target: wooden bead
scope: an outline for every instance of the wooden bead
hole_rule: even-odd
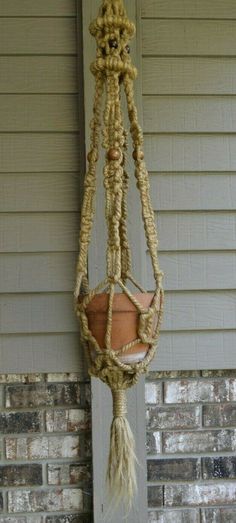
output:
[[[109,151],[108,149],[107,156],[108,160],[112,161],[119,160],[121,155],[120,151],[118,149],[112,148]]]
[[[143,151],[140,151],[134,150],[132,155],[134,160],[136,161],[138,160],[142,160],[144,159],[144,155]]]
[[[118,48],[118,44],[117,40],[113,39],[109,40],[109,46],[110,48],[114,48],[116,49]]]

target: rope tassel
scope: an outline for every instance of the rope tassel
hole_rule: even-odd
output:
[[[129,509],[131,506],[131,501],[137,489],[136,474],[135,466],[137,462],[137,459],[135,453],[135,440],[128,421],[126,417],[127,409],[126,391],[122,390],[112,391],[113,399],[113,419],[110,434],[110,448],[107,473],[107,481],[111,500],[115,506],[122,500]]]

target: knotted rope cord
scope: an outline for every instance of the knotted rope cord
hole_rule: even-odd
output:
[[[104,183],[106,191],[106,217],[108,228],[107,266],[107,274],[110,279],[118,281],[121,276],[121,251],[122,247],[121,243],[122,239],[120,235],[120,224],[122,216],[123,184],[122,152],[124,144],[124,136],[123,132],[121,110],[120,101],[119,74],[109,71],[107,78],[107,91],[106,106],[104,116],[104,123],[105,125],[103,146],[108,150],[104,172]],[[111,153],[108,151],[114,151],[114,157],[111,162]]]
[[[101,111],[104,82],[104,76],[99,72],[95,77],[95,92],[93,108],[93,118],[90,123],[91,133],[91,138],[90,151],[88,154],[89,167],[85,177],[83,203],[81,213],[80,238],[80,250],[77,264],[76,275],[76,282],[74,294],[76,302],[79,295],[82,282],[86,292],[88,292],[87,261],[88,257],[88,249],[91,237],[91,232],[95,210],[94,205],[96,186],[96,164],[98,159],[100,139],[99,131],[101,124]],[[77,305],[75,301],[75,308]]]
[[[136,383],[141,373],[146,372],[148,365],[155,353],[163,310],[163,302],[162,273],[159,268],[157,253],[158,242],[153,209],[150,201],[148,174],[144,161],[143,144],[143,134],[138,122],[137,110],[135,105],[133,83],[137,72],[130,59],[128,43],[135,33],[134,24],[128,20],[123,4],[123,0],[103,0],[97,19],[90,26],[90,32],[97,40],[97,52],[96,59],[91,66],[91,70],[95,77],[95,92],[91,125],[91,143],[88,158],[88,169],[85,179],[85,189],[81,216],[80,249],[77,266],[77,276],[75,290],[75,301],[76,311],[80,320],[83,339],[87,344],[89,360],[89,371],[92,376],[98,377],[111,388],[113,397],[113,420],[111,428],[111,442],[107,478],[111,488],[111,495],[118,500],[124,498],[130,503],[136,487],[134,441],[133,436],[125,416],[127,412],[125,390]],[[131,256],[127,232],[127,205],[128,175],[125,165],[127,145],[127,133],[124,128],[124,120],[121,108],[121,88],[123,84],[127,104],[133,148],[133,156],[135,164],[135,175],[140,196],[145,234],[148,248],[150,253],[156,286],[152,303],[148,309],[144,308],[126,285],[128,279],[142,292],[146,292],[134,278],[131,271]],[[103,115],[103,136],[102,145],[106,152],[106,158],[104,167],[105,211],[108,233],[106,278],[93,289],[89,289],[87,267],[88,253],[94,214],[94,203],[96,187],[96,166],[99,151],[101,120],[101,110],[104,87],[105,89],[105,107]],[[136,338],[115,351],[112,347],[113,304],[117,284],[136,308],[139,314],[139,324]],[[89,328],[86,308],[97,293],[105,288],[108,296],[107,322],[104,347],[100,347]],[[139,343],[148,344],[148,349],[143,360],[128,364],[123,362],[120,356]]]

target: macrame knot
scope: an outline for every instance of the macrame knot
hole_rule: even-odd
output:
[[[113,401],[113,414],[114,418],[117,417],[125,417],[127,413],[127,401],[126,394],[125,390],[114,390],[112,391]]]
[[[106,73],[110,71],[115,72],[117,72],[121,74],[126,74],[133,80],[136,78],[137,74],[137,69],[129,63],[122,61],[121,58],[116,57],[112,56],[109,56],[105,58],[97,58],[97,60],[92,63],[90,67],[91,72],[96,76],[98,72],[101,72]]]

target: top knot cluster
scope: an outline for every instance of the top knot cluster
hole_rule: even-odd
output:
[[[133,74],[130,76],[136,76],[135,72],[135,68],[131,65],[131,61],[129,56],[130,52],[129,40],[135,35],[135,26],[128,18],[122,0],[104,0],[99,12],[98,16],[90,25],[90,33],[96,38],[97,44],[97,61],[92,67],[92,71],[95,72],[94,69],[102,69],[115,70],[120,69],[120,72],[127,72],[129,69]]]

